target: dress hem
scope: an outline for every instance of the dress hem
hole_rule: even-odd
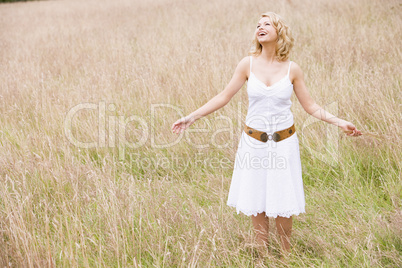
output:
[[[259,213],[265,212],[267,218],[268,217],[272,217],[276,218],[277,216],[289,218],[294,215],[297,216],[302,213],[306,213],[305,210],[306,209],[300,210],[294,210],[283,212],[266,212],[265,209],[260,209],[249,211],[251,210],[245,210],[237,208],[238,207],[234,204],[226,204],[229,206],[236,208],[237,214],[240,214],[240,212],[246,215],[247,216],[257,216],[258,212]]]

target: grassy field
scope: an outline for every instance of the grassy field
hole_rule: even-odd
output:
[[[235,155],[248,103],[246,86],[224,108],[196,122],[185,136],[178,137],[169,130],[173,122],[201,106],[223,89],[230,79],[239,60],[247,55],[254,29],[261,13],[271,11],[281,14],[292,28],[296,44],[290,58],[302,67],[309,90],[316,102],[342,118],[352,122],[364,132],[380,136],[347,137],[325,123],[312,121],[293,95],[293,112],[299,133],[306,201],[306,213],[294,218],[293,253],[286,265],[279,260],[276,229],[271,219],[271,257],[265,260],[268,267],[402,267],[401,156],[401,68],[402,6],[399,1],[342,0],[338,1],[256,1],[227,0],[211,1],[181,0],[119,1],[53,1],[14,3],[0,5],[0,242],[0,266],[16,267],[253,267],[256,250],[252,246],[254,235],[250,218],[226,205]]]

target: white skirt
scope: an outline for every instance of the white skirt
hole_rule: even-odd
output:
[[[228,196],[227,205],[236,208],[237,214],[241,212],[248,216],[255,215],[264,211],[267,217],[275,217],[279,216],[288,218],[293,215],[298,215],[305,212],[305,203],[298,136],[296,132],[290,137],[278,142],[270,140],[265,143],[252,138],[242,131],[236,155],[230,188]]]

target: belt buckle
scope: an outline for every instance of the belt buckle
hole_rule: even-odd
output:
[[[270,140],[274,140],[275,142],[275,133],[273,134],[271,133],[263,132],[260,137],[260,138],[262,142],[266,142]]]
[[[280,136],[276,131],[273,135],[273,140],[276,142],[280,141]]]
[[[273,140],[273,134],[269,133],[267,133],[267,139],[269,140]]]
[[[278,142],[280,139],[280,135],[276,132],[272,133],[267,133],[267,140],[272,140],[276,142]]]
[[[276,133],[271,134],[273,133],[271,133],[263,132],[260,137],[260,138],[262,142],[266,142],[270,140],[272,140],[276,141],[276,135],[275,135]]]

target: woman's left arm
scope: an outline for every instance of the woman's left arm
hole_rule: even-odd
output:
[[[352,123],[339,118],[326,111],[315,102],[311,97],[306,87],[304,80],[304,76],[300,66],[293,62],[291,67],[292,81],[294,88],[295,93],[304,110],[309,114],[321,120],[339,127],[349,136],[359,136],[363,134],[358,130]]]

